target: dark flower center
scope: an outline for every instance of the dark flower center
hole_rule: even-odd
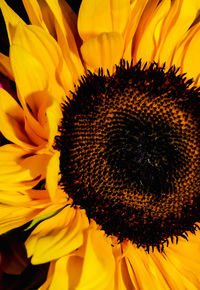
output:
[[[154,63],[147,68],[141,66],[140,62],[134,66],[122,62],[112,76],[104,76],[100,70],[99,75],[89,73],[83,78],[72,99],[67,101],[63,105],[63,117],[60,128],[60,135],[56,139],[56,148],[61,152],[60,159],[61,185],[66,192],[73,200],[75,205],[79,205],[86,210],[88,217],[94,219],[108,235],[116,235],[120,241],[129,239],[134,243],[147,249],[156,246],[161,250],[170,237],[186,236],[186,231],[195,232],[196,227],[195,223],[200,221],[200,197],[199,193],[200,179],[199,167],[200,163],[199,147],[200,119],[200,101],[199,90],[191,85],[192,81],[186,79],[173,67],[168,71]]]

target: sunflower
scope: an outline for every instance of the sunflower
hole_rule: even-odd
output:
[[[199,252],[200,247],[199,236],[200,209],[199,190],[200,181],[199,164],[199,115],[200,109],[199,86],[199,52],[200,34],[199,13],[200,5],[198,0],[109,0],[83,0],[77,17],[65,0],[23,1],[31,24],[27,24],[2,0],[0,5],[5,22],[10,43],[9,56],[0,54],[0,72],[3,77],[0,92],[0,128],[5,144],[0,147],[1,172],[0,177],[0,198],[1,234],[30,222],[28,226],[30,233],[25,245],[32,264],[50,263],[46,281],[39,289],[200,289]],[[12,91],[7,83],[12,85]]]

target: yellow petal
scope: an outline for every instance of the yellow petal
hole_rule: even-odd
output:
[[[107,69],[111,72],[112,72],[115,65],[119,63],[120,59],[122,58],[123,48],[123,40],[120,34],[115,32],[110,32],[112,33],[104,33],[90,39],[83,44],[81,48],[81,52],[84,60],[90,70],[98,72],[98,68],[103,68],[105,73]]]
[[[183,58],[182,67],[182,71],[187,73],[187,77],[189,78],[193,78],[197,86],[198,85],[200,84],[200,77],[199,79],[200,73],[200,69],[199,71],[200,63],[199,53],[200,41],[200,26],[199,29],[192,38],[190,42],[188,44],[186,49],[185,54]]]
[[[195,288],[195,284],[188,279],[187,276],[181,274],[180,268],[177,267],[169,260],[167,255],[163,254],[157,252],[152,255],[152,258],[155,264],[159,270],[163,277],[167,283],[167,285],[166,289],[190,289],[195,290],[199,288],[199,283],[197,288],[196,286]],[[188,269],[189,273],[187,274],[191,273],[189,267]],[[197,274],[199,277],[199,272],[198,270]],[[187,264],[188,260],[184,262]],[[178,247],[178,244],[174,246]],[[191,278],[193,279],[192,275]]]
[[[16,84],[20,94],[21,99],[20,100],[23,106],[26,102],[26,98],[32,94],[33,93],[40,91],[45,91],[47,88],[48,84],[47,80],[47,76],[44,70],[44,69],[37,59],[34,57],[27,51],[23,48],[16,45],[12,45],[10,48],[10,58],[11,64],[15,79]]]
[[[107,289],[111,282],[114,278],[115,264],[114,258],[112,252],[112,248],[107,239],[103,231],[101,231],[91,228],[88,233],[88,237],[86,245],[83,266],[81,273],[80,281],[76,289],[97,289],[95,290]]]
[[[158,40],[156,39],[156,35],[155,33],[157,28],[160,23],[164,18],[169,10],[171,2],[170,0],[164,0],[158,5],[158,1],[151,1],[146,7],[141,18],[140,23],[134,37],[132,56],[136,64],[141,58],[144,63],[145,63],[153,60]]]
[[[84,41],[88,40],[90,38],[102,33],[107,32],[117,32],[121,34],[123,32],[128,20],[130,12],[130,1],[124,0],[95,0],[97,1],[89,0],[83,0],[80,7],[78,17],[78,30],[81,37]]]
[[[198,230],[194,236],[193,234],[188,232],[188,241],[182,238],[179,238],[179,241],[177,245],[175,244],[171,244],[166,250],[167,261],[184,277],[192,284],[194,289],[199,289],[200,285],[200,272],[199,268],[200,258],[200,246],[199,241],[200,235],[200,231]]]
[[[82,64],[80,58],[79,51],[81,43],[80,37],[77,30],[77,17],[76,15],[66,1],[62,0],[51,1],[47,0],[46,1],[52,15],[51,19],[51,23],[53,23],[56,34],[56,39],[61,48],[64,57],[67,65],[73,77],[73,81],[76,82],[79,77],[84,73]]]
[[[5,55],[1,53],[0,54],[0,73],[4,75],[10,79],[13,80],[13,76],[12,69],[11,69],[9,57],[8,57]]]
[[[131,11],[130,1],[128,0],[111,0],[110,3],[110,7],[112,22],[112,31],[114,31],[122,34],[123,33],[129,19]]]
[[[73,254],[71,255],[65,256],[55,261],[51,262],[49,269],[48,274],[46,281],[39,289],[40,290],[47,290],[45,289],[54,290],[78,289],[77,286],[79,282],[83,263],[83,258],[77,255]]]
[[[30,22],[35,25],[41,26],[42,27],[46,30],[47,30],[46,26],[43,20],[42,12],[40,8],[39,4],[37,0],[22,0],[23,3],[29,18]]]
[[[168,63],[170,62],[174,49],[178,41],[182,39],[183,36],[187,31],[195,19],[200,8],[200,2],[197,0],[190,1],[192,0],[178,0],[172,2],[171,8],[163,24],[160,37],[160,42],[155,60],[161,63],[167,62]]]
[[[41,124],[39,121],[39,115],[41,115],[41,110],[45,115],[45,110],[52,102],[51,98],[47,92],[47,77],[45,72],[43,68],[36,58],[35,58],[22,48],[15,45],[10,47],[10,54],[11,64],[15,78],[16,83],[19,93],[19,98],[24,109],[24,112],[26,116],[25,125],[25,129],[30,138],[34,144],[39,145],[44,144],[47,140],[47,128],[45,127],[45,123]]]
[[[46,167],[49,161],[50,157],[49,155],[35,155],[27,154],[27,151],[24,150],[17,146],[12,144],[8,144],[0,147],[0,190],[14,190],[12,189],[19,190],[26,189],[34,187],[39,181],[45,177],[46,173]]]
[[[131,61],[132,57],[132,42],[135,32],[137,28],[142,14],[148,1],[149,0],[141,0],[139,1],[134,1],[132,5],[131,6],[131,14],[125,30],[125,46],[124,57],[126,60]]]
[[[19,192],[15,191],[0,191],[0,202],[1,204],[5,204],[15,206],[30,206],[31,199],[30,199],[29,195],[24,193],[23,191]]]
[[[85,214],[82,210],[72,208],[68,205],[56,215],[40,223],[33,231],[27,240],[26,245],[28,257],[32,256],[31,263],[36,264],[45,263],[63,256],[66,255],[82,245],[83,241],[83,233],[84,229],[88,226],[88,222]]]
[[[147,284],[150,289],[169,289],[168,285],[162,275],[162,271],[159,270],[152,260],[150,255],[141,248],[138,249],[134,244],[128,252],[125,258],[128,269],[130,276],[133,281],[135,285],[137,285],[138,289],[144,289]]]
[[[48,164],[47,168],[46,185],[48,191],[50,196],[51,200],[54,200],[55,199],[56,191],[58,185],[59,173],[59,161],[60,153],[57,151],[56,151],[51,158]]]
[[[8,36],[10,43],[11,44],[12,44],[12,40],[15,33],[16,28],[19,23],[24,23],[22,19],[8,6],[4,0],[3,0],[1,1],[0,2],[0,7],[3,15],[7,30]]]
[[[0,88],[0,129],[2,133],[7,139],[16,144],[26,148],[34,148],[34,145],[27,135],[26,131],[25,130],[24,113],[22,109],[16,101],[4,90]]]
[[[70,88],[72,87],[72,83],[71,74],[69,70],[65,64],[64,71],[64,76],[63,71],[64,62],[62,53],[58,45],[52,36],[46,32],[41,28],[37,26],[31,25],[18,25],[16,31],[13,41],[14,44],[24,49],[34,57],[40,64],[43,68],[45,72],[48,79],[48,89],[51,95],[61,101],[65,94],[64,90],[62,86],[62,82],[63,78]]]
[[[119,245],[115,245],[113,248],[113,253],[115,260],[116,267],[115,272],[115,284],[114,289],[119,289],[123,290],[130,289],[136,289],[136,284],[133,283],[131,279],[126,264],[124,256],[123,258],[123,253],[122,246],[120,243]]]
[[[53,100],[53,102],[46,110],[46,116],[48,121],[49,131],[48,141],[49,143],[49,147],[53,147],[52,146],[54,142],[55,136],[57,135],[58,131],[58,125],[60,120],[62,116],[61,109],[59,103],[55,100]]]
[[[24,206],[14,207],[9,205],[3,204],[1,204],[0,207],[0,234],[2,234],[13,229],[21,226],[32,220],[39,211],[40,210],[29,208],[31,207]]]

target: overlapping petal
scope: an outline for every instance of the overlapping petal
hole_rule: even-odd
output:
[[[30,22],[35,25],[43,27],[43,29],[47,31],[47,27],[43,19],[43,16],[42,11],[40,5],[40,3],[36,0],[23,0],[23,3],[29,18]],[[43,2],[41,1],[40,1],[41,3]]]
[[[49,289],[95,289],[99,290],[104,289],[118,289],[114,287],[114,281],[115,263],[113,255],[111,246],[105,236],[104,232],[98,231],[94,228],[90,227],[87,232],[86,236],[87,242],[84,242],[83,248],[69,255],[63,257],[54,262],[52,262],[49,271],[46,283],[39,289],[47,289],[44,287],[49,287]],[[63,278],[61,281],[61,277]]]
[[[73,88],[73,86],[70,72],[63,59],[62,53],[58,45],[51,35],[47,33],[41,28],[33,25],[29,26],[25,25],[18,25],[16,28],[16,32],[13,38],[13,44],[20,47],[24,49],[34,57],[40,64],[43,68],[47,76],[48,80],[48,88],[51,95],[52,95],[60,101],[65,96],[65,92]]]
[[[35,147],[31,140],[27,135],[25,128],[25,116],[24,112],[16,100],[14,100],[12,96],[5,91],[5,90],[0,88],[0,129],[3,134],[7,139],[16,144],[25,148],[31,148]]]
[[[197,15],[200,8],[200,2],[196,0],[191,1],[187,0],[178,0],[176,1],[172,1],[171,7],[168,14],[166,16],[161,29],[160,35],[159,44],[157,48],[156,54],[154,59],[160,63],[165,63],[163,62],[169,63],[174,49],[178,41],[181,40],[184,35],[190,27],[195,19]]]
[[[124,58],[129,61],[131,61],[132,57],[132,41],[136,30],[139,24],[140,19],[143,12],[145,8],[148,1],[149,0],[142,0],[140,1],[133,1],[133,3],[131,3],[131,14],[125,30],[125,45]]]
[[[24,49],[18,46],[12,45],[10,51],[10,56],[11,64],[15,79],[18,91],[18,95],[21,105],[10,95],[5,90],[1,89],[0,94],[1,112],[0,116],[1,122],[0,127],[2,132],[6,138],[14,143],[26,148],[32,149],[36,147],[46,146],[47,142],[49,147],[53,145],[53,140],[57,132],[58,125],[61,115],[61,111],[57,100],[51,97],[48,88],[48,81],[47,76],[40,62]]]
[[[83,0],[80,7],[78,18],[78,30],[81,38],[85,41],[102,33],[117,32],[120,34],[122,34],[129,18],[130,12],[130,1],[126,0],[100,0],[96,1],[90,0]]]
[[[65,207],[58,213],[54,216],[49,219],[47,219],[38,225],[33,231],[29,237],[26,242],[26,246],[29,258],[32,256],[31,262],[34,264],[38,264],[47,262],[61,257],[70,253],[79,247],[83,244],[83,239],[84,231],[88,226],[88,221],[84,211],[72,208],[69,203],[69,205]]]
[[[0,147],[0,190],[19,190],[28,189],[35,186],[38,182],[46,176],[46,169],[51,155],[46,154],[34,155],[36,154],[27,153],[27,151],[13,144],[8,144]]]
[[[116,64],[118,64],[121,58],[122,58],[124,45],[122,36],[118,33],[116,32],[112,32],[110,33],[103,33],[95,37],[91,38],[82,45],[81,50],[83,58],[89,70],[97,72],[99,68],[103,68],[104,69],[104,73],[106,73],[107,69],[112,73],[114,69]]]
[[[134,36],[132,50],[132,57],[135,62],[138,62],[141,58],[144,64],[146,62],[151,62],[155,55],[158,42],[160,33],[158,31],[164,19],[170,8],[171,2],[170,0],[162,0],[159,6],[157,1],[151,1],[145,8],[140,20],[140,24],[137,29]]]

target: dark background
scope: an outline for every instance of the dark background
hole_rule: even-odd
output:
[[[1,12],[0,13],[0,51],[5,54],[8,55],[8,40],[6,30]],[[29,20],[23,5],[21,0],[6,0],[7,3],[26,23],[29,23]],[[81,0],[67,0],[68,3],[77,14],[80,6]]]

